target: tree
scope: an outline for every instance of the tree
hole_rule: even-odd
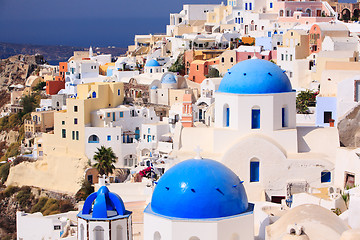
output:
[[[96,149],[99,151],[95,152],[94,159],[97,163],[96,163],[92,166],[95,167],[98,171],[100,175],[109,175],[109,173],[113,173],[114,168],[115,169],[114,163],[115,163],[117,158],[114,153],[111,147],[107,148],[104,146],[100,146],[102,147]]]
[[[175,63],[168,69],[171,72],[180,72],[184,70],[185,68],[184,58],[184,54],[180,54],[177,59]]]
[[[34,86],[32,90],[35,91],[41,91],[45,89],[42,89],[46,86],[46,82],[45,81],[41,81],[35,86]]]
[[[209,71],[208,75],[205,76],[208,78],[216,78],[220,76],[219,73],[219,71],[217,69],[213,68],[212,67]]]

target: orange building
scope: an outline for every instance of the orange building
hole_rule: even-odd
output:
[[[183,97],[183,107],[182,116],[181,120],[183,127],[193,127],[193,117],[192,100],[192,95],[190,94],[184,94]]]
[[[59,74],[60,80],[65,81],[65,76],[68,68],[67,64],[69,63],[66,62],[59,62]]]
[[[53,81],[46,81],[46,92],[48,95],[52,95],[57,94],[60,90],[65,88],[65,77],[67,70],[67,62],[59,62],[59,76],[55,76],[55,80]]]
[[[217,65],[219,64],[219,60],[217,59],[212,59],[208,60],[196,60],[190,63],[189,80],[193,81],[197,83],[201,84],[202,82],[206,77],[209,73],[209,67],[210,69],[212,65]]]

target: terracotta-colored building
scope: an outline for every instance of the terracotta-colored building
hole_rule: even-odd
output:
[[[46,93],[49,95],[53,95],[57,94],[60,90],[65,88],[65,82],[63,81],[58,81],[54,80],[56,81],[47,81],[46,84]]]
[[[218,66],[219,62],[219,60],[217,59],[211,59],[206,61],[202,60],[197,60],[193,61],[190,65],[189,80],[193,81],[200,84],[206,77],[209,73],[209,69],[211,69],[211,66],[214,65]]]
[[[60,90],[65,88],[65,77],[68,67],[68,63],[66,62],[59,62],[59,76],[55,76],[55,80],[53,81],[46,81],[46,92],[48,95],[52,95],[57,94]]]
[[[321,51],[321,46],[325,36],[334,37],[348,37],[350,32],[349,31],[347,27],[342,23],[335,22],[331,22],[329,23],[324,23],[314,24],[309,31],[309,37],[310,53],[317,53]]]

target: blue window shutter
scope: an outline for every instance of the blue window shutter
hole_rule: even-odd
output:
[[[228,108],[226,108],[226,127],[229,127],[230,117],[230,109]]]
[[[253,161],[255,162],[250,162],[250,182],[259,182],[259,162],[257,161]]]
[[[331,172],[327,171],[323,171],[322,173],[321,171],[321,181],[322,183],[331,182]]]
[[[260,109],[252,109],[252,129],[259,129],[260,127]]]

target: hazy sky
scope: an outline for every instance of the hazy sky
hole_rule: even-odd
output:
[[[165,33],[165,25],[169,23],[169,13],[175,13],[181,11],[183,4],[192,3],[190,4],[200,3],[218,4],[222,1],[214,0],[197,0],[193,1],[187,0],[132,0],[128,1],[120,0],[0,0],[0,42],[58,45],[87,46],[91,45],[102,46],[125,46],[133,42],[134,34],[161,33]]]

